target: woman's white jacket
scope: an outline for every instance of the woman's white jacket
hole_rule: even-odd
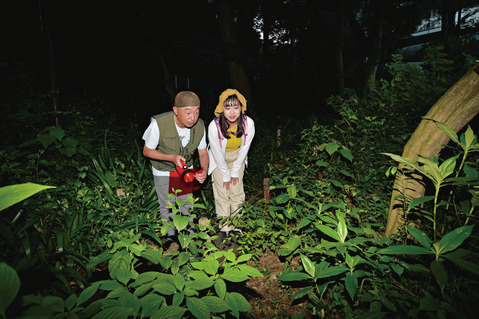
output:
[[[255,129],[254,122],[248,115],[243,117],[247,119],[244,121],[245,127],[245,134],[241,137],[242,141],[237,159],[234,162],[231,171],[228,168],[225,159],[227,139],[222,134],[218,124],[215,119],[211,121],[208,127],[208,138],[209,144],[208,148],[209,160],[209,165],[208,174],[210,175],[216,167],[218,168],[223,177],[223,182],[229,182],[232,177],[239,177],[239,171],[243,162],[247,165],[247,155],[252,141],[255,134]]]

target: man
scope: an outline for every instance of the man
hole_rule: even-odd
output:
[[[174,198],[167,198],[169,191],[169,180],[170,172],[175,171],[177,165],[181,167],[183,160],[187,167],[193,167],[193,154],[198,150],[200,164],[203,169],[202,173],[197,173],[195,177],[199,183],[203,183],[207,176],[209,161],[204,122],[199,118],[200,108],[200,100],[194,92],[188,91],[182,91],[175,96],[175,104],[172,111],[163,113],[152,117],[150,125],[143,134],[144,145],[143,154],[150,159],[153,173],[155,187],[158,197],[161,217],[164,221],[164,224],[172,221],[174,215],[168,207],[168,201],[175,205]],[[187,216],[193,207],[192,203],[180,207],[180,213]],[[167,235],[169,240],[173,240],[176,230],[172,227],[168,231]],[[188,194],[183,194],[178,197],[184,202],[188,202]]]

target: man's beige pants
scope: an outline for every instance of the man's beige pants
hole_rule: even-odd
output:
[[[231,219],[238,215],[239,211],[241,210],[241,206],[245,199],[245,196],[243,184],[243,179],[245,164],[243,163],[239,171],[239,182],[234,186],[231,181],[228,191],[223,184],[223,177],[218,168],[215,168],[212,173],[213,188],[217,217],[223,217],[222,223],[220,221],[220,231],[230,231],[235,230],[235,227],[230,223]],[[229,170],[231,170],[233,163],[236,159],[239,153],[239,149],[226,153],[225,160]]]

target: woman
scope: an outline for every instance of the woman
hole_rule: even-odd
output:
[[[249,117],[245,115],[247,103],[243,95],[234,89],[227,89],[220,95],[218,104],[215,110],[215,117],[208,127],[209,149],[210,163],[208,173],[212,175],[213,189],[217,216],[224,218],[220,223],[220,229],[223,240],[231,235],[238,232],[230,222],[233,217],[237,215],[245,198],[243,183],[244,170],[247,163],[247,155],[251,145],[255,132],[254,121]]]

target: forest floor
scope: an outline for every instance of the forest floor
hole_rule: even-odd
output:
[[[304,300],[299,301],[293,301],[291,297],[294,293],[302,289],[301,287],[295,288],[291,288],[282,284],[277,276],[284,268],[285,264],[280,259],[276,252],[262,252],[260,257],[256,259],[252,259],[247,262],[248,265],[255,268],[262,273],[265,277],[251,277],[247,282],[234,285],[233,289],[238,291],[248,300],[252,307],[251,311],[245,316],[248,318],[292,318],[292,316],[298,316],[295,318],[311,318],[311,309],[308,309],[308,302]],[[220,239],[214,240],[215,245],[221,250],[232,250],[237,254],[237,249],[240,244],[233,238],[229,245],[225,245],[220,242]],[[299,265],[299,258],[290,261],[290,266],[294,267]],[[304,312],[304,316],[300,316],[301,312]]]
[[[288,288],[282,285],[276,275],[283,270],[284,264],[280,260],[277,253],[269,252],[262,255],[258,261],[250,261],[249,265],[256,268],[261,271],[263,270],[264,277],[255,277],[251,278],[246,282],[246,286],[253,291],[255,295],[248,299],[252,307],[250,317],[255,318],[290,318],[292,314],[297,316],[304,311],[304,316],[298,318],[311,318],[311,311],[307,308],[308,302],[304,300],[300,302],[293,302],[291,295],[303,288]]]

